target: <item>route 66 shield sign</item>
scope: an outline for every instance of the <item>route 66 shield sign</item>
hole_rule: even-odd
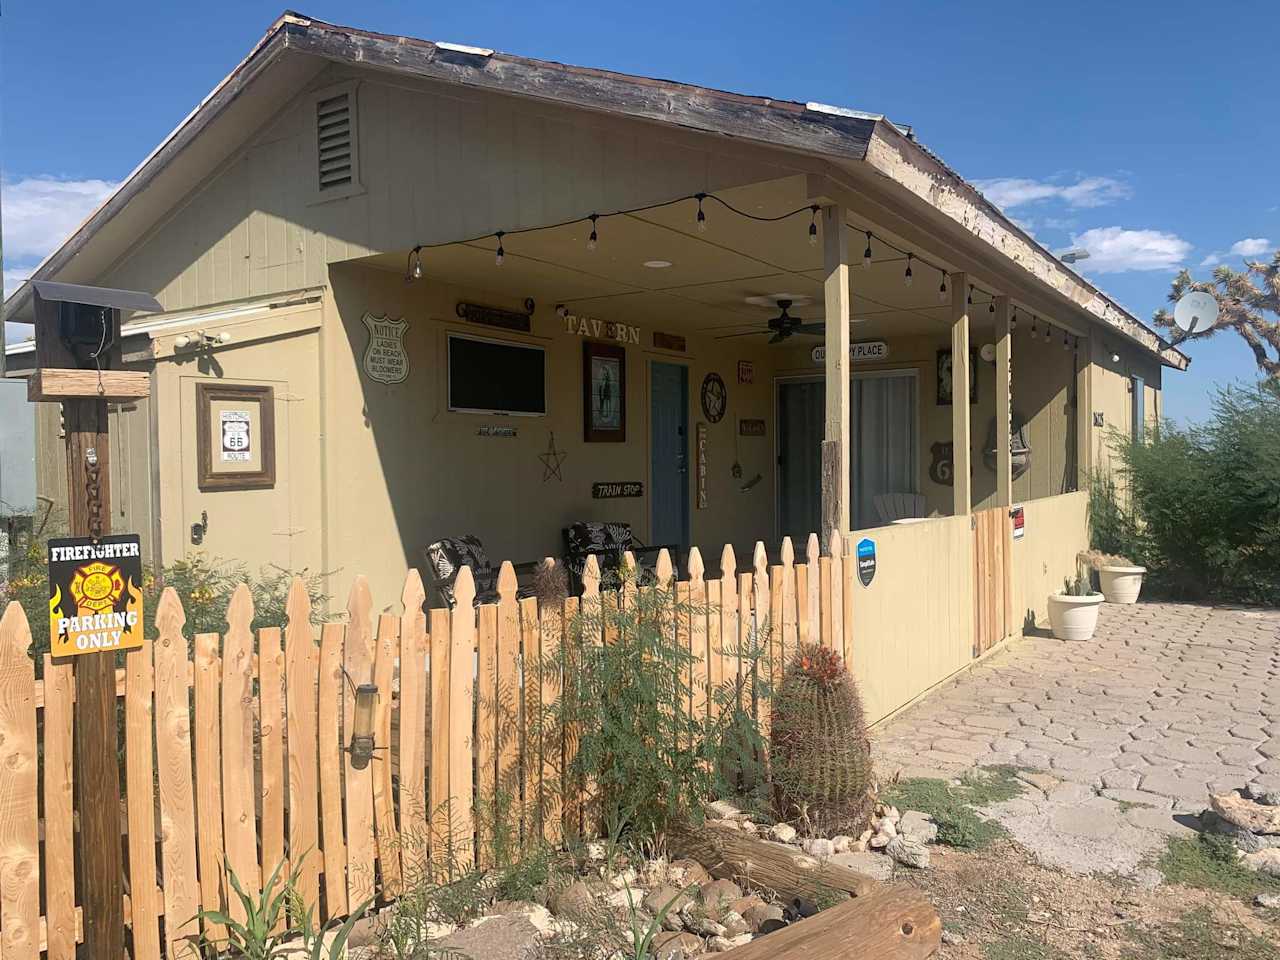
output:
[[[406,380],[409,372],[408,356],[403,343],[403,338],[408,325],[403,319],[391,319],[385,316],[375,316],[367,312],[361,319],[368,330],[369,338],[363,358],[363,367],[366,374],[372,380],[386,384],[397,384]]]

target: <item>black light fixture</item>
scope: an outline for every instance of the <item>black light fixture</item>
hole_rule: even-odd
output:
[[[1035,315],[1033,315],[1033,319],[1030,334],[1031,339],[1035,339],[1037,334],[1037,319]]]
[[[587,241],[586,247],[589,252],[594,252],[597,248],[598,241],[597,226],[598,215],[594,213],[590,215],[591,229],[589,237]]]
[[[966,300],[966,304],[970,306],[973,304],[973,296],[974,286],[970,283],[968,290]]]
[[[995,314],[994,295],[989,303],[989,314]]]
[[[1064,351],[1069,349],[1069,340],[1067,331],[1064,328],[1063,335],[1063,347]]]
[[[906,253],[906,267],[904,275],[904,282],[905,286],[910,287],[913,281],[912,263],[913,259],[913,253]]]
[[[498,244],[495,255],[495,265],[499,267],[503,265],[505,257],[505,252],[502,241],[504,235],[504,231],[499,231],[495,234]]]
[[[947,283],[947,275],[944,271],[941,275],[941,279],[938,292],[938,298],[940,303],[945,303],[948,294]]]
[[[1014,307],[1011,313],[1010,322],[1010,332],[1016,331],[1017,323],[1017,316],[1016,307]]]
[[[696,224],[699,232],[705,232],[707,228],[707,222],[705,213],[703,207],[703,201],[707,195],[703,192],[696,195],[698,206],[696,217]]]
[[[872,261],[872,249],[871,245],[872,233],[868,230],[866,233],[866,238],[867,244],[863,256],[863,265],[864,269],[870,268]]]
[[[808,230],[809,245],[816,246],[818,239],[818,230],[816,220],[816,216],[820,209],[818,205],[811,205],[811,221]]]
[[[354,704],[352,728],[350,741],[346,751],[350,756],[352,769],[362,770],[368,767],[376,748],[375,744],[374,729],[375,711],[379,693],[378,685],[371,683],[363,683],[356,687],[348,674],[347,679],[354,696]]]

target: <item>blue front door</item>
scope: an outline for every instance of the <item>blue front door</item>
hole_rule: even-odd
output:
[[[651,363],[650,391],[651,399],[651,475],[650,479],[651,539],[652,544],[687,546],[689,540],[688,409],[688,375],[686,366],[655,361]]]

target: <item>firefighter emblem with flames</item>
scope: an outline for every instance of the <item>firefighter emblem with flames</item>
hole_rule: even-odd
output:
[[[136,648],[142,644],[142,576],[139,538],[135,535],[117,535],[94,540],[87,538],[70,538],[50,541],[49,559],[51,651],[55,657],[102,651]]]

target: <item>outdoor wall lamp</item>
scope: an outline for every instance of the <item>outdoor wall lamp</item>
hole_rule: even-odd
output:
[[[357,687],[347,674],[348,683],[352,686],[354,697],[354,712],[350,743],[346,751],[350,755],[352,769],[363,770],[368,766],[376,749],[374,735],[374,714],[379,692],[377,685],[372,683],[362,683]]]

